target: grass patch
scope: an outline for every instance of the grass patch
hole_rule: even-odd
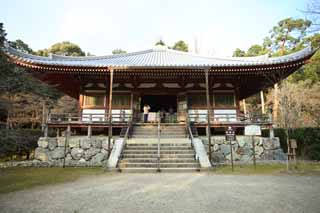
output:
[[[217,174],[229,174],[250,175],[266,175],[283,174],[287,174],[316,175],[320,175],[320,164],[306,163],[298,163],[297,166],[292,165],[290,166],[290,170],[288,173],[286,164],[271,164],[257,165],[255,170],[253,165],[236,165],[235,164],[234,169],[233,173],[232,170],[231,166],[222,166],[216,167],[213,171]]]
[[[30,167],[26,168],[21,168],[15,167],[17,168],[12,168],[0,169],[0,193],[6,193],[14,191],[22,190],[30,188],[35,186],[55,184],[60,183],[67,182],[71,182],[76,180],[82,177],[89,176],[94,176],[99,175],[104,173],[104,169],[100,167],[92,168],[35,168]]]

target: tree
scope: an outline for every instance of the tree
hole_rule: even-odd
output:
[[[157,41],[155,45],[158,46],[158,45],[161,46],[166,46],[165,42],[161,39],[158,41]]]
[[[126,51],[119,48],[115,49],[112,51],[112,54],[123,54],[128,53]]]
[[[312,31],[316,32],[320,30],[320,2],[317,0],[309,0],[308,4],[307,5],[307,9],[303,11],[308,17],[310,17],[313,23],[312,22],[313,29]]]
[[[233,52],[233,57],[244,57],[246,55],[245,51],[242,50],[238,48]]]
[[[306,35],[306,30],[310,27],[311,23],[311,21],[303,19],[297,19],[287,18],[278,22],[278,24],[271,29],[270,34],[270,38],[272,42],[272,49],[275,55],[284,55],[300,49],[302,48],[304,43],[302,38]]]
[[[19,39],[15,40],[17,41],[9,41],[9,45],[14,48],[26,53],[33,54],[34,52],[28,45],[21,40]]]
[[[64,42],[60,42],[53,45],[48,49],[41,50],[37,51],[37,55],[48,56],[50,52],[51,53],[58,55],[69,56],[85,56],[85,52],[83,52],[81,48],[76,44],[72,43],[68,41],[62,41]]]
[[[267,53],[267,50],[263,48],[263,46],[256,44],[254,45],[252,45],[247,51],[246,56],[255,56],[262,55]]]
[[[188,46],[183,40],[179,40],[181,41],[176,42],[172,48],[172,49],[181,51],[188,52]]]

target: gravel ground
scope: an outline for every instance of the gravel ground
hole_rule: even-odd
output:
[[[103,175],[97,177],[81,179],[75,182],[49,186],[37,187],[29,190],[0,195],[0,212],[70,212],[74,213],[91,212],[180,212],[259,212],[320,212],[320,176],[294,176],[280,175],[272,176],[254,175],[250,176],[238,175],[218,175],[202,173],[185,173],[183,174],[125,174]]]

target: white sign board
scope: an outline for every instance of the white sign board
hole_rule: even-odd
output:
[[[261,127],[257,125],[247,125],[249,126],[245,126],[245,135],[250,136],[260,136],[261,134]]]

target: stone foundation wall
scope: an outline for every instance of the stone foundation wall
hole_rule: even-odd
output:
[[[50,166],[62,166],[65,157],[65,166],[100,166],[105,165],[107,159],[108,151],[108,137],[94,136],[90,138],[86,136],[71,136],[68,140],[66,146],[66,151],[65,149],[66,137],[43,137],[39,138],[38,143],[38,147],[35,151],[35,159],[39,160],[43,162],[49,163]],[[112,148],[112,143],[110,145]]]
[[[255,140],[255,154],[257,161],[281,161],[286,160],[287,156],[286,155],[281,148],[279,138],[273,138],[255,137],[254,142]],[[253,153],[252,138],[249,136],[237,136],[237,140],[232,142],[233,158],[234,162],[240,162],[245,163],[253,160]],[[230,144],[229,142],[225,140],[225,136],[213,136],[211,140],[213,150],[212,157],[212,163],[221,163],[230,162],[231,159]],[[208,141],[206,137],[202,137],[202,141],[208,146]]]

